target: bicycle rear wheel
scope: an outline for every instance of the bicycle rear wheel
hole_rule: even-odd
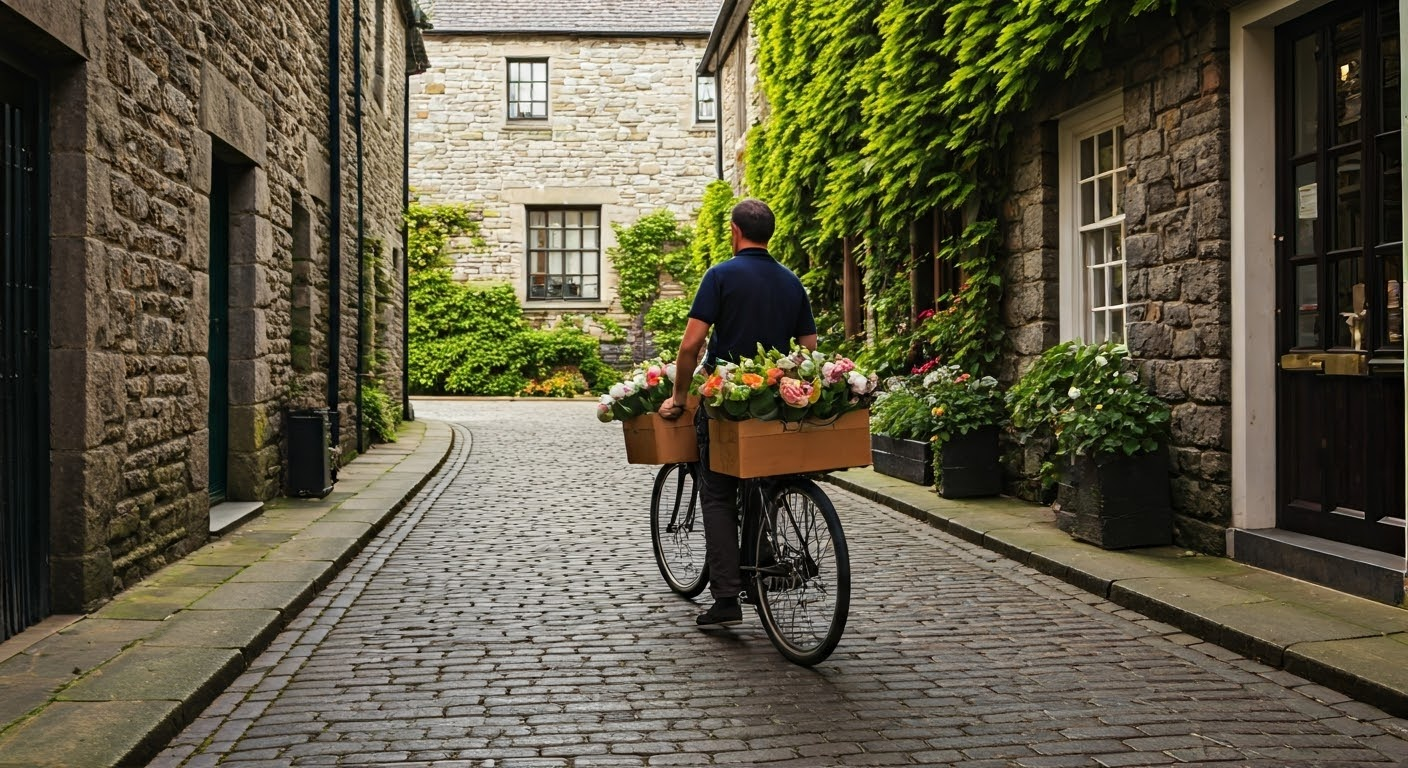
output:
[[[662,575],[673,591],[687,598],[693,598],[702,592],[708,580],[703,519],[698,499],[696,470],[692,464],[677,463],[662,466],[655,480],[651,502],[651,530],[654,555]]]
[[[758,565],[753,577],[753,592],[762,624],[775,647],[790,661],[808,667],[827,659],[840,641],[849,614],[850,574],[848,551],[839,518],[828,496],[812,481],[802,478],[787,478],[774,485],[768,494],[757,536]]]

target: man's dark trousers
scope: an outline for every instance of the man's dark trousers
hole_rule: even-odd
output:
[[[739,479],[714,472],[709,469],[709,449],[708,418],[702,403],[696,413],[695,425],[699,448],[699,492],[706,537],[706,556],[710,577],[710,592],[715,600],[737,597],[742,587],[739,544],[737,498]]]

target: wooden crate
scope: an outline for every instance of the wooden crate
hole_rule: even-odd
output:
[[[667,420],[654,413],[633,417],[623,422],[623,428],[628,464],[666,464],[698,461],[698,446],[694,423],[695,409],[691,407],[686,409],[679,419],[673,421]]]
[[[829,423],[803,422],[799,424],[751,419],[742,421],[710,420],[710,467],[714,472],[744,478],[829,471],[869,465],[871,458],[868,409],[850,412]]]

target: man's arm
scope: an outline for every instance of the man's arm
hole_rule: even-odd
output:
[[[815,333],[803,336],[798,339],[798,343],[802,346],[811,351],[816,351],[818,340],[818,335]]]
[[[676,374],[673,386],[673,394],[663,402],[658,410],[659,415],[667,419],[676,419],[681,415],[688,396],[689,388],[710,328],[709,324],[695,318],[689,318],[676,360]],[[815,336],[812,336],[813,346],[815,345]]]

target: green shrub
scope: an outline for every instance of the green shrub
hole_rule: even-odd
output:
[[[402,413],[400,404],[393,401],[380,382],[373,378],[367,378],[362,384],[360,405],[366,431],[372,442],[380,443],[395,442],[397,429],[402,420]]]

